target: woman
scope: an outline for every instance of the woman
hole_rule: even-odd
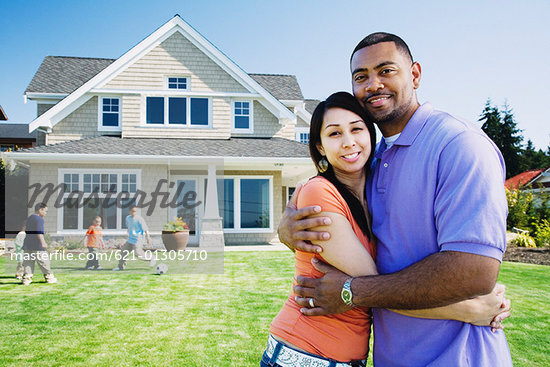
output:
[[[331,218],[332,224],[314,229],[331,232],[330,240],[318,242],[324,251],[319,255],[297,251],[295,257],[296,274],[311,277],[323,276],[311,264],[312,257],[316,256],[353,277],[378,274],[374,263],[375,247],[365,195],[366,178],[373,156],[375,141],[375,129],[365,116],[362,108],[351,94],[344,92],[337,92],[319,104],[312,115],[310,130],[310,153],[319,173],[303,186],[298,198],[298,208],[314,205],[321,205],[322,211],[317,215]],[[260,366],[300,366],[304,365],[329,366],[364,365],[367,356],[371,322],[368,308],[356,307],[342,314],[311,317],[304,316],[295,300],[292,292],[271,325],[268,345]],[[487,326],[499,311],[485,306],[488,298],[497,296],[493,294],[443,307],[423,310],[395,310],[408,316],[427,318],[453,319]]]

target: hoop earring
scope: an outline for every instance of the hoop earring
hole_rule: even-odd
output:
[[[329,166],[329,164],[325,157],[323,156],[321,160],[318,163],[318,168],[320,173],[323,173],[327,171]]]

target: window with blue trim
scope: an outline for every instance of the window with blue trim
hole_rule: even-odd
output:
[[[250,129],[250,102],[234,102],[234,129],[243,129],[247,130]]]
[[[183,90],[187,89],[187,78],[181,77],[169,77],[168,80],[168,88],[171,89],[183,89]]]
[[[120,106],[120,102],[119,98],[102,98],[102,125],[105,127],[118,127],[119,125]]]

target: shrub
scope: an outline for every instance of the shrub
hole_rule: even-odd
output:
[[[535,229],[535,240],[538,246],[545,246],[550,245],[550,223],[547,219],[543,219],[538,223],[534,223]]]
[[[506,189],[506,193],[508,205],[508,210],[507,225],[509,230],[515,227],[527,230],[530,229],[529,224],[529,219],[528,210],[531,209],[534,196],[531,192],[523,191],[515,189],[510,190]]]
[[[522,247],[526,247],[535,248],[536,246],[535,240],[529,235],[525,233],[520,233],[511,241],[511,245],[513,246]]]

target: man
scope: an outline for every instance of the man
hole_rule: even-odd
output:
[[[352,53],[351,64],[353,92],[369,116],[379,127],[384,137],[377,148],[372,172],[367,183],[367,195],[373,230],[377,238],[377,265],[380,276],[352,278],[328,265],[317,262],[315,267],[327,274],[321,279],[298,277],[295,290],[304,315],[315,315],[344,312],[354,305],[374,307],[374,362],[376,366],[512,366],[505,335],[499,330],[493,335],[489,327],[480,327],[455,321],[418,319],[397,314],[388,309],[417,309],[441,306],[491,292],[495,284],[505,246],[505,230],[507,210],[503,184],[504,178],[504,162],[498,150],[482,131],[445,113],[433,109],[429,103],[419,105],[415,91],[420,84],[421,66],[413,60],[407,45],[397,36],[385,33],[374,33],[363,39]],[[328,233],[307,232],[303,230],[327,223],[328,218],[306,218],[320,208],[305,208],[297,211],[291,202],[285,213],[279,229],[279,238],[291,248],[310,252],[321,250],[304,241],[327,239]]]
[[[56,283],[57,281],[50,267],[50,261],[49,256],[46,250],[47,246],[44,236],[45,232],[44,227],[44,218],[49,210],[45,203],[38,203],[35,207],[35,212],[28,217],[25,226],[25,231],[26,235],[24,240],[23,247],[24,252],[23,257],[23,273],[22,285],[29,285],[32,281],[34,270],[35,261],[37,262],[44,276],[47,283]]]
[[[156,262],[155,256],[151,255],[148,259],[143,250],[139,237],[144,234],[148,245],[151,245],[151,241],[149,231],[146,222],[141,216],[137,215],[138,207],[134,205],[129,208],[129,214],[125,219],[128,232],[128,238],[122,247],[120,255],[121,255],[118,266],[113,269],[115,271],[123,270],[125,268],[127,260],[130,259],[130,254],[135,253],[137,258],[149,262],[149,266],[154,266]]]

